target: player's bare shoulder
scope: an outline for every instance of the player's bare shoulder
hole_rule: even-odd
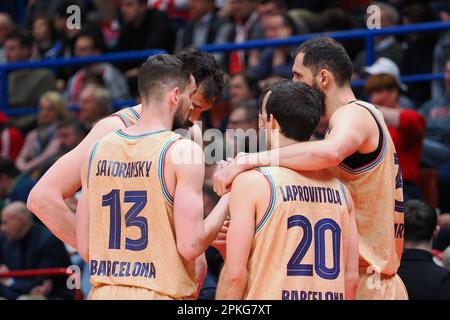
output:
[[[167,158],[172,165],[204,166],[204,154],[202,148],[198,144],[193,141],[189,139],[183,138],[180,136],[174,135],[174,140],[176,140],[171,147],[167,152]]]

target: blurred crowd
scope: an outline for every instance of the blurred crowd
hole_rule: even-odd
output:
[[[163,49],[170,53],[177,53],[187,47],[262,39],[279,39],[301,34],[338,31],[367,27],[367,6],[374,4],[380,9],[380,28],[436,21],[450,22],[450,1],[366,0],[134,0],[28,0],[24,17],[19,11],[17,0],[0,1],[0,63],[16,63],[98,55],[106,53],[152,49]],[[0,112],[0,271],[58,267],[74,264],[82,266],[81,260],[73,250],[66,248],[28,212],[24,204],[32,187],[55,161],[78,145],[97,121],[113,113],[117,102],[133,100],[139,103],[136,78],[141,60],[116,63],[101,62],[80,66],[16,70],[8,73],[8,109],[38,107],[37,114],[10,116]],[[363,87],[354,88],[359,98],[380,106],[396,146],[404,181],[405,200],[412,200],[410,212],[437,214],[433,207],[441,213],[437,221],[406,220],[406,231],[409,223],[433,231],[418,236],[410,244],[411,250],[424,250],[430,253],[425,258],[450,269],[450,229],[450,219],[443,213],[450,212],[450,68],[450,31],[442,31],[379,37],[375,38],[375,63],[367,67],[363,39],[342,41],[354,64],[354,80],[367,79]],[[258,94],[265,85],[283,78],[292,78],[293,59],[291,54],[295,47],[288,46],[213,54],[227,76],[228,84],[222,98],[208,111],[202,114],[202,129],[258,129]],[[28,295],[59,299],[72,297],[60,281],[37,277],[30,280],[0,279],[0,297],[12,299]],[[212,298],[221,262],[219,254],[211,248],[207,253],[210,270],[201,298]],[[445,73],[444,81],[403,83],[399,76],[425,73]],[[208,166],[204,193],[206,214],[218,200],[209,183],[215,166]],[[71,5],[79,5],[81,28],[70,28],[67,22],[71,15],[66,9]],[[236,148],[235,138],[226,136],[226,143],[233,144],[231,157],[250,148],[245,142]],[[328,126],[322,121],[314,137],[321,140]],[[67,199],[67,203],[75,212],[77,196]],[[450,287],[450,273],[440,270],[446,282]],[[414,249],[419,241],[430,245]],[[414,257],[407,255],[408,263],[415,262]],[[412,283],[419,277],[410,276]]]

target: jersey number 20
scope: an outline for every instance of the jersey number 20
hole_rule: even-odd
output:
[[[138,216],[147,204],[147,191],[126,191],[124,194],[124,203],[134,203],[125,215],[126,228],[134,226],[140,228],[141,236],[137,239],[131,239],[127,237],[125,240],[125,250],[139,251],[143,250],[147,247],[148,241],[148,224],[146,218]],[[109,249],[121,249],[121,213],[120,190],[113,189],[109,194],[102,196],[102,207],[110,207],[110,224]]]
[[[315,264],[314,268],[318,276],[325,279],[330,280],[336,279],[339,275],[340,271],[340,253],[341,231],[340,227],[334,220],[327,218],[318,221],[314,227],[314,232],[311,223],[305,216],[299,215],[289,217],[288,222],[288,229],[295,227],[301,227],[303,230],[303,237],[293,255],[289,261],[287,267],[287,276],[313,276],[313,265],[309,264],[301,264],[302,259],[304,258],[312,243],[314,234],[315,254]],[[325,233],[327,230],[331,231],[333,251],[333,265],[330,269],[326,265],[326,255],[325,250],[331,248],[325,248]]]

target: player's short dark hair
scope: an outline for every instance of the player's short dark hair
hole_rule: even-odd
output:
[[[194,47],[187,47],[181,51],[176,55],[183,63],[186,70],[192,74],[195,79],[198,86],[203,85],[204,91],[204,97],[206,101],[212,101],[221,97],[223,89],[226,84],[226,78],[225,74],[222,70],[212,54],[200,50]]]
[[[17,177],[20,173],[20,172],[16,167],[14,163],[10,160],[6,158],[1,158],[0,156],[0,175],[5,175],[9,177],[13,178]]]
[[[353,70],[352,62],[343,46],[334,39],[326,37],[315,37],[303,43],[294,51],[293,56],[295,57],[300,53],[304,53],[303,65],[310,69],[314,76],[318,74],[320,70],[325,69],[329,70],[334,76],[338,85],[342,87],[343,86],[350,83]]]
[[[29,33],[20,31],[14,31],[8,35],[5,39],[6,40],[14,40],[18,41],[20,46],[23,48],[31,49],[33,45],[33,39],[31,35]]]
[[[186,87],[189,83],[191,74],[185,69],[181,60],[173,55],[165,54],[150,56],[147,61],[140,67],[138,75],[138,82],[139,92],[142,99],[152,96],[160,98],[161,91],[164,86],[175,87],[179,87],[181,91],[184,91]]]
[[[300,142],[309,140],[319,123],[323,108],[323,98],[319,92],[307,84],[284,80],[271,85],[265,88],[261,94],[259,99],[260,109],[262,112],[262,103],[267,92],[272,91],[266,103],[267,120],[269,120],[269,116],[273,115],[280,127],[280,132],[286,137]]]
[[[431,240],[437,224],[437,213],[435,209],[430,205],[423,201],[419,200],[410,200],[405,203],[405,210],[404,214],[405,226],[405,231],[404,236],[405,240],[416,241],[429,241]]]

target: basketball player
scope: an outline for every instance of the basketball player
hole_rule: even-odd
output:
[[[134,124],[140,119],[141,105],[124,109],[98,122],[83,141],[74,149],[59,159],[44,175],[32,190],[28,198],[27,206],[58,238],[76,249],[75,216],[63,200],[73,196],[81,187],[80,173],[82,157],[93,143],[109,133],[119,129],[123,129]],[[177,55],[183,62],[183,67],[192,73],[198,86],[195,94],[191,97],[194,108],[191,112],[191,121],[197,121],[202,111],[208,110],[221,95],[225,82],[224,74],[211,54],[192,48],[187,48]],[[206,274],[206,260],[199,261],[198,279],[200,283]]]
[[[81,188],[80,169],[83,155],[87,152],[88,147],[108,133],[131,126],[139,120],[141,111],[141,104],[131,108],[124,109],[98,122],[83,141],[74,149],[59,159],[43,176],[32,190],[29,196],[27,206],[59,239],[76,249],[75,217],[63,200],[71,197]],[[177,55],[183,62],[183,67],[193,74],[198,86],[195,94],[191,97],[194,108],[191,113],[190,121],[196,121],[202,112],[209,109],[220,96],[222,90],[225,85],[224,74],[212,55],[193,48],[189,48],[184,50]]]
[[[79,251],[83,258],[90,262],[91,299],[194,299],[198,288],[195,279],[195,259],[204,253],[221,228],[228,212],[228,196],[222,197],[217,206],[204,221],[203,212],[202,189],[205,169],[202,148],[192,141],[174,133],[172,129],[187,128],[191,103],[190,98],[196,91],[195,80],[191,74],[183,69],[180,59],[170,55],[156,55],[141,66],[138,76],[138,85],[142,103],[141,119],[133,126],[110,133],[96,143],[83,162],[81,176],[83,189],[77,209],[77,240]]]
[[[356,295],[356,299],[407,299],[407,293],[404,285],[397,274],[403,247],[403,235],[404,225],[402,179],[395,149],[381,113],[371,104],[357,100],[351,88],[352,63],[343,47],[333,39],[320,37],[312,39],[302,44],[295,53],[296,58],[293,68],[293,80],[311,85],[325,95],[324,117],[329,121],[328,133],[323,141],[305,142],[294,144],[260,154],[240,155],[230,164],[215,175],[214,190],[219,194],[224,194],[229,188],[231,181],[241,172],[259,166],[265,166],[275,163],[296,170],[316,170],[328,168],[348,187],[354,201],[359,237],[360,259],[359,263],[360,279]]]
[[[261,167],[241,174],[233,181],[230,204],[231,223],[227,235],[227,254],[217,290],[217,298],[221,299],[310,300],[353,299],[358,281],[358,236],[351,197],[345,187],[327,170],[303,172],[296,172],[290,169],[278,167]],[[261,94],[262,104],[260,111],[260,128],[266,129],[267,145],[268,149],[290,145],[302,141],[307,141],[313,133],[320,119],[322,104],[320,94],[307,85],[286,81],[273,85]]]

